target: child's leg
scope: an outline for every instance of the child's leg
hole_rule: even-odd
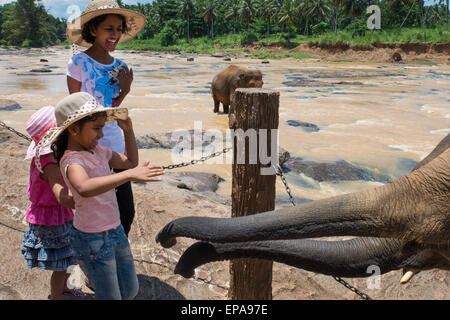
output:
[[[87,276],[92,282],[95,287],[95,298],[103,300],[121,300],[120,289],[117,274],[117,270],[114,252],[109,236],[105,232],[97,233],[84,233],[77,230],[73,229],[71,233],[71,244],[74,252],[78,259],[80,266]]]
[[[50,282],[51,292],[51,297],[50,295],[51,300],[61,300],[64,288],[67,275],[66,271],[53,271]]]
[[[134,261],[128,239],[123,231],[119,230],[119,240],[116,247],[115,252],[116,257],[117,273],[120,289],[121,295],[123,300],[131,300],[138,294],[139,286],[134,264]],[[117,228],[121,229],[121,227]]]

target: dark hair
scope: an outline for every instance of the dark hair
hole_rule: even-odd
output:
[[[57,161],[58,165],[60,161],[64,154],[67,149],[69,136],[68,129],[66,129],[60,134],[54,143],[52,143],[51,148],[53,151],[54,156]],[[99,118],[101,117],[105,117],[106,119],[107,115],[106,112],[99,112],[82,118],[76,122],[74,123],[76,124],[81,128],[82,128],[84,124],[91,121],[95,121]]]
[[[109,15],[115,15],[121,18],[122,20],[122,34],[127,33],[128,29],[127,27],[126,18],[123,16],[119,14],[104,14],[99,16],[98,16],[90,20],[83,25],[82,32],[82,38],[87,42],[92,44],[95,42],[95,38],[91,33],[91,28],[97,28],[99,24],[103,22],[107,17]]]

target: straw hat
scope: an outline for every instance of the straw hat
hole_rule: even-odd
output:
[[[146,23],[146,19],[144,15],[135,11],[121,8],[114,0],[92,0],[87,6],[83,14],[79,17],[74,19],[68,26],[66,30],[66,33],[68,40],[77,45],[85,47],[89,47],[93,44],[91,44],[82,39],[82,31],[85,23],[98,16],[106,14],[118,14],[124,16],[126,20],[128,31],[121,36],[119,43],[126,41],[136,36],[144,27]]]
[[[29,146],[27,152],[26,156],[24,160],[30,159],[35,156],[36,146],[44,135],[48,132],[47,131],[56,126],[55,109],[51,106],[45,106],[33,114],[28,121],[26,125],[26,130],[31,137],[32,141]],[[49,146],[42,148],[40,154],[41,155],[49,154],[53,152]]]
[[[71,125],[83,118],[99,112],[106,112],[107,117],[105,123],[111,122],[120,119],[124,120],[128,118],[128,110],[125,108],[106,108],[99,104],[95,98],[88,93],[84,92],[77,92],[66,97],[59,101],[55,108],[56,127],[51,129],[42,137],[37,145],[35,154],[35,163],[40,172],[43,172],[39,160],[40,156],[44,147],[48,146],[55,142],[59,135]]]

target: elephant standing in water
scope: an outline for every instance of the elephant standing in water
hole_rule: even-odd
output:
[[[188,217],[177,219],[166,225],[157,235],[156,240],[164,247],[170,247],[176,243],[176,237],[182,236],[204,241],[196,243],[187,249],[178,262],[175,272],[185,277],[191,277],[196,267],[209,262],[237,258],[259,258],[271,260],[313,272],[343,277],[368,277],[367,268],[372,265],[378,266],[383,274],[403,267],[404,274],[400,282],[405,284],[416,272],[433,268],[450,270],[450,133],[439,143],[437,147],[408,174],[390,183],[372,189],[301,204],[291,208],[285,208],[243,217],[229,218]],[[323,241],[303,238],[326,237],[331,236],[353,236],[358,237],[345,241]]]

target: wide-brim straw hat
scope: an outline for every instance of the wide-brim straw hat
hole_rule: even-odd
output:
[[[35,163],[40,172],[43,172],[39,160],[43,148],[50,145],[55,142],[59,135],[67,129],[71,125],[83,118],[100,112],[105,112],[107,117],[105,123],[109,123],[118,119],[126,120],[128,117],[128,108],[106,108],[99,104],[95,98],[88,93],[84,92],[76,92],[62,99],[55,107],[56,127],[51,129],[42,137],[37,145],[35,155]]]
[[[145,16],[138,12],[122,8],[113,0],[94,0],[89,3],[81,16],[74,19],[68,26],[66,30],[66,33],[68,40],[77,45],[85,47],[89,47],[93,45],[85,41],[82,37],[82,31],[85,23],[98,16],[106,14],[118,14],[125,17],[128,31],[122,34],[118,42],[119,43],[127,41],[134,37],[145,27],[146,21]]]

